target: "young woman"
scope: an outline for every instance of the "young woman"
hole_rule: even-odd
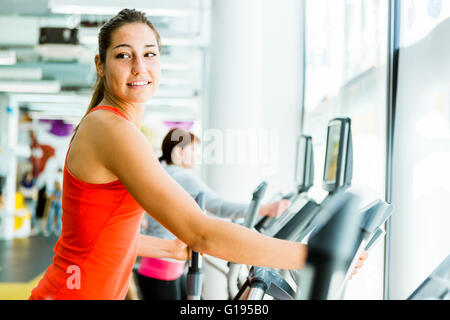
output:
[[[166,173],[153,153],[150,144],[139,130],[147,101],[153,96],[160,82],[161,71],[160,54],[161,45],[158,33],[143,13],[125,8],[102,27],[99,34],[99,53],[95,58],[98,80],[88,111],[75,132],[66,157],[64,172],[62,201],[63,211],[63,231],[54,249],[54,259],[36,288],[31,293],[31,299],[123,299],[127,293],[128,281],[137,255],[160,258],[165,257],[187,260],[187,250],[181,241],[193,249],[232,262],[285,269],[299,269],[304,266],[307,253],[306,245],[271,238],[232,223],[204,215],[190,195]],[[181,240],[168,241],[139,234],[139,227],[144,210]]]
[[[62,189],[60,181],[56,180],[54,182],[54,189],[50,197],[51,202],[50,207],[48,214],[47,220],[46,231],[45,236],[49,236],[53,233],[58,236],[60,235],[62,228],[62,205],[61,203]],[[56,228],[53,228],[53,224],[55,219],[56,216]]]
[[[159,159],[165,169],[173,179],[177,182],[194,198],[202,191],[205,195],[205,207],[208,212],[222,218],[238,219],[244,217],[249,203],[238,203],[224,200],[192,171],[199,162],[199,152],[200,139],[192,133],[179,129],[171,129],[162,141],[162,155]],[[177,300],[185,298],[185,287],[186,279],[183,273],[186,262],[170,259],[142,258],[138,269],[137,278],[140,291],[144,300]],[[146,216],[146,227],[141,231],[145,234],[165,239],[172,240],[177,238],[156,220],[150,216]],[[291,203],[287,200],[282,200],[260,206],[259,214],[276,217],[286,210]]]

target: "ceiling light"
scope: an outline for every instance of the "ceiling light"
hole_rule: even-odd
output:
[[[14,65],[16,62],[16,56],[15,51],[11,50],[0,50],[0,65]]]
[[[56,93],[60,91],[61,87],[59,81],[10,81],[0,80],[0,92],[15,92],[38,93]]]
[[[42,76],[43,73],[41,68],[33,68],[11,67],[0,67],[0,80],[39,80],[43,77]]]
[[[123,9],[123,7],[107,6],[72,5],[70,4],[55,4],[50,7],[52,13],[65,14],[73,14],[96,15],[106,15],[111,16],[115,15]],[[148,16],[167,16],[174,17],[189,16],[193,14],[192,10],[181,9],[149,8],[136,8],[136,9],[144,12]]]

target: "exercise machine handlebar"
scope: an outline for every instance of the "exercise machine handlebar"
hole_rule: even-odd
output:
[[[254,227],[259,210],[260,204],[261,201],[265,194],[268,185],[267,182],[263,181],[257,187],[253,193],[251,202],[250,202],[244,222],[244,226],[251,229]]]
[[[202,255],[199,253],[191,250],[191,252],[187,277],[187,300],[201,300],[201,293],[203,285]],[[195,199],[201,210],[204,211],[205,209],[205,200],[204,193],[200,192]]]

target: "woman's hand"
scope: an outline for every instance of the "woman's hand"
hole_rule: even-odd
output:
[[[138,242],[138,256],[146,257],[159,258],[168,258],[186,261],[188,259],[189,251],[187,245],[179,239],[171,240],[163,239],[156,237],[140,234]]]
[[[367,259],[368,255],[368,253],[367,251],[363,251],[361,255],[357,264],[352,272],[349,280],[351,280],[353,276],[357,274],[358,269],[362,268],[363,264],[363,261]]]
[[[178,239],[176,239],[172,241],[173,245],[173,255],[171,258],[184,261],[189,259],[189,253],[190,251],[188,246],[183,242],[177,238]]]
[[[290,200],[282,199],[281,200],[271,203],[263,205],[260,206],[260,210],[259,211],[260,215],[264,216],[277,217],[281,215],[291,204]]]

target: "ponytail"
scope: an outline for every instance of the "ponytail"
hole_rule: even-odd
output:
[[[84,118],[90,111],[91,110],[101,102],[104,97],[104,83],[102,78],[98,77],[97,77],[96,81],[94,84],[94,92],[89,105],[86,114],[82,117]]]
[[[94,92],[90,102],[87,110],[83,117],[81,118],[80,122],[88,115],[90,111],[94,108],[101,102],[104,97],[104,83],[102,78],[98,77],[97,78],[93,87],[94,88]],[[79,124],[75,127],[71,140],[71,142],[72,142],[77,131],[78,130]]]

